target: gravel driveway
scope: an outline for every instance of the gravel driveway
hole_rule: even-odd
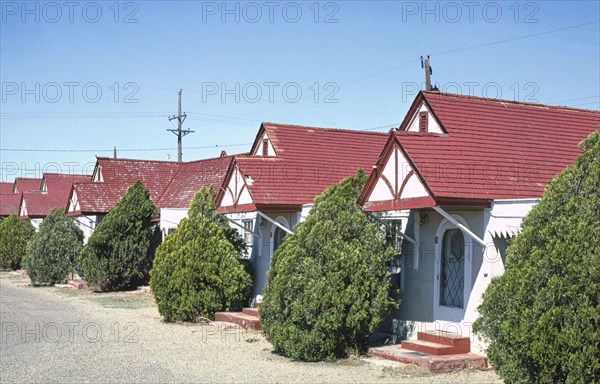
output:
[[[29,280],[22,274],[2,272],[0,276],[0,320],[1,324],[0,365],[0,382],[59,382],[63,383],[138,382],[142,383],[185,382],[231,383],[236,382],[259,383],[281,382],[297,383],[501,383],[493,371],[433,375],[419,368],[376,358],[352,358],[333,363],[305,363],[295,362],[273,353],[272,348],[260,333],[215,325],[169,324],[162,322],[151,295],[143,292],[99,294],[77,289],[56,287],[38,288],[29,286]]]

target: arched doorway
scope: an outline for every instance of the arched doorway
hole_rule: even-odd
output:
[[[286,232],[281,229],[282,228],[276,227],[273,236],[273,252],[275,252],[279,247],[282,243],[286,234]]]
[[[434,320],[463,321],[471,291],[472,255],[472,241],[466,237],[461,229],[445,219],[440,224],[436,232],[434,280]],[[467,222],[461,217],[457,215],[452,216],[468,229]]]
[[[282,244],[284,239],[287,234],[288,233],[278,226],[273,223],[271,231],[271,257],[277,249]],[[288,222],[283,216],[278,216],[275,221],[286,228],[290,227]]]
[[[461,230],[457,228],[452,228],[445,231],[442,240],[442,249],[441,251],[439,287],[440,293],[440,305],[451,308],[464,308],[464,277],[465,272],[464,237]]]

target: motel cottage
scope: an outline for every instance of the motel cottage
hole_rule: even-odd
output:
[[[86,242],[102,219],[137,181],[141,181],[150,194],[150,197],[160,214],[160,227],[164,237],[173,231],[177,226],[182,218],[186,217],[189,204],[195,193],[202,187],[221,184],[231,157],[222,151],[221,157],[182,163],[165,161],[122,159],[99,157],[90,180],[73,183],[66,206],[67,214],[75,218],[78,224],[83,231]]]
[[[344,178],[355,175],[360,167],[369,175],[389,135],[383,133],[319,128],[268,123],[262,123],[248,155],[234,156],[217,196],[217,208],[243,235],[249,247],[249,256],[254,272],[253,302],[263,293],[272,255],[281,244],[285,236],[293,232],[293,228],[307,216],[315,198],[331,185],[337,184]]]
[[[32,224],[36,230],[39,228],[44,218],[49,215],[52,210],[58,208],[64,208],[68,198],[73,183],[90,180],[88,175],[45,173],[42,178],[38,190],[22,191],[19,207],[19,215],[21,219],[30,219]]]
[[[492,278],[503,273],[507,240],[518,233],[523,218],[540,199],[548,182],[573,162],[581,152],[578,144],[600,125],[600,112],[422,91],[415,99],[399,129],[391,132],[359,201],[365,211],[379,214],[389,223],[394,223],[403,233],[400,282],[400,306],[387,326],[387,332],[394,336],[411,337],[421,330],[445,330],[471,337],[470,326],[476,318],[481,296]],[[474,350],[481,350],[482,344],[475,339]]]
[[[22,193],[25,191],[39,191],[40,189],[42,180],[38,178],[16,178],[14,182],[4,182],[0,183],[0,218],[4,218],[11,215],[18,215],[20,211],[19,207],[21,200]]]

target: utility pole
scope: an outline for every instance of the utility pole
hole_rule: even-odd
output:
[[[178,140],[178,162],[182,162],[182,138],[187,135],[195,132],[188,129],[186,130],[182,130],[182,126],[187,116],[186,113],[182,114],[181,109],[181,99],[182,91],[181,88],[178,92],[178,112],[177,116],[173,116],[168,119],[171,121],[177,119],[178,121],[178,129],[168,129],[167,131],[173,132],[177,136]]]
[[[430,77],[432,73],[432,69],[429,62],[429,56],[425,57],[424,59],[422,55],[421,58],[421,65],[423,69],[424,67],[425,73],[425,90],[428,91],[432,90],[431,81]]]

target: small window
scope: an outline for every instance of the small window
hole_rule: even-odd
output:
[[[245,241],[249,248],[250,247],[252,246],[254,234],[253,236],[253,221],[251,220],[244,220],[243,223],[244,231],[243,235]]]
[[[269,139],[263,139],[262,152],[263,156],[268,156]]]
[[[168,228],[167,231],[167,235],[169,235],[175,231],[177,229],[175,228]]]
[[[402,236],[399,234],[402,233],[402,220],[398,219],[391,220],[385,220],[388,225],[385,229],[386,239],[389,245],[391,245],[398,253],[402,248]]]
[[[426,112],[420,112],[419,115],[419,132],[424,133],[428,132],[428,113]]]

